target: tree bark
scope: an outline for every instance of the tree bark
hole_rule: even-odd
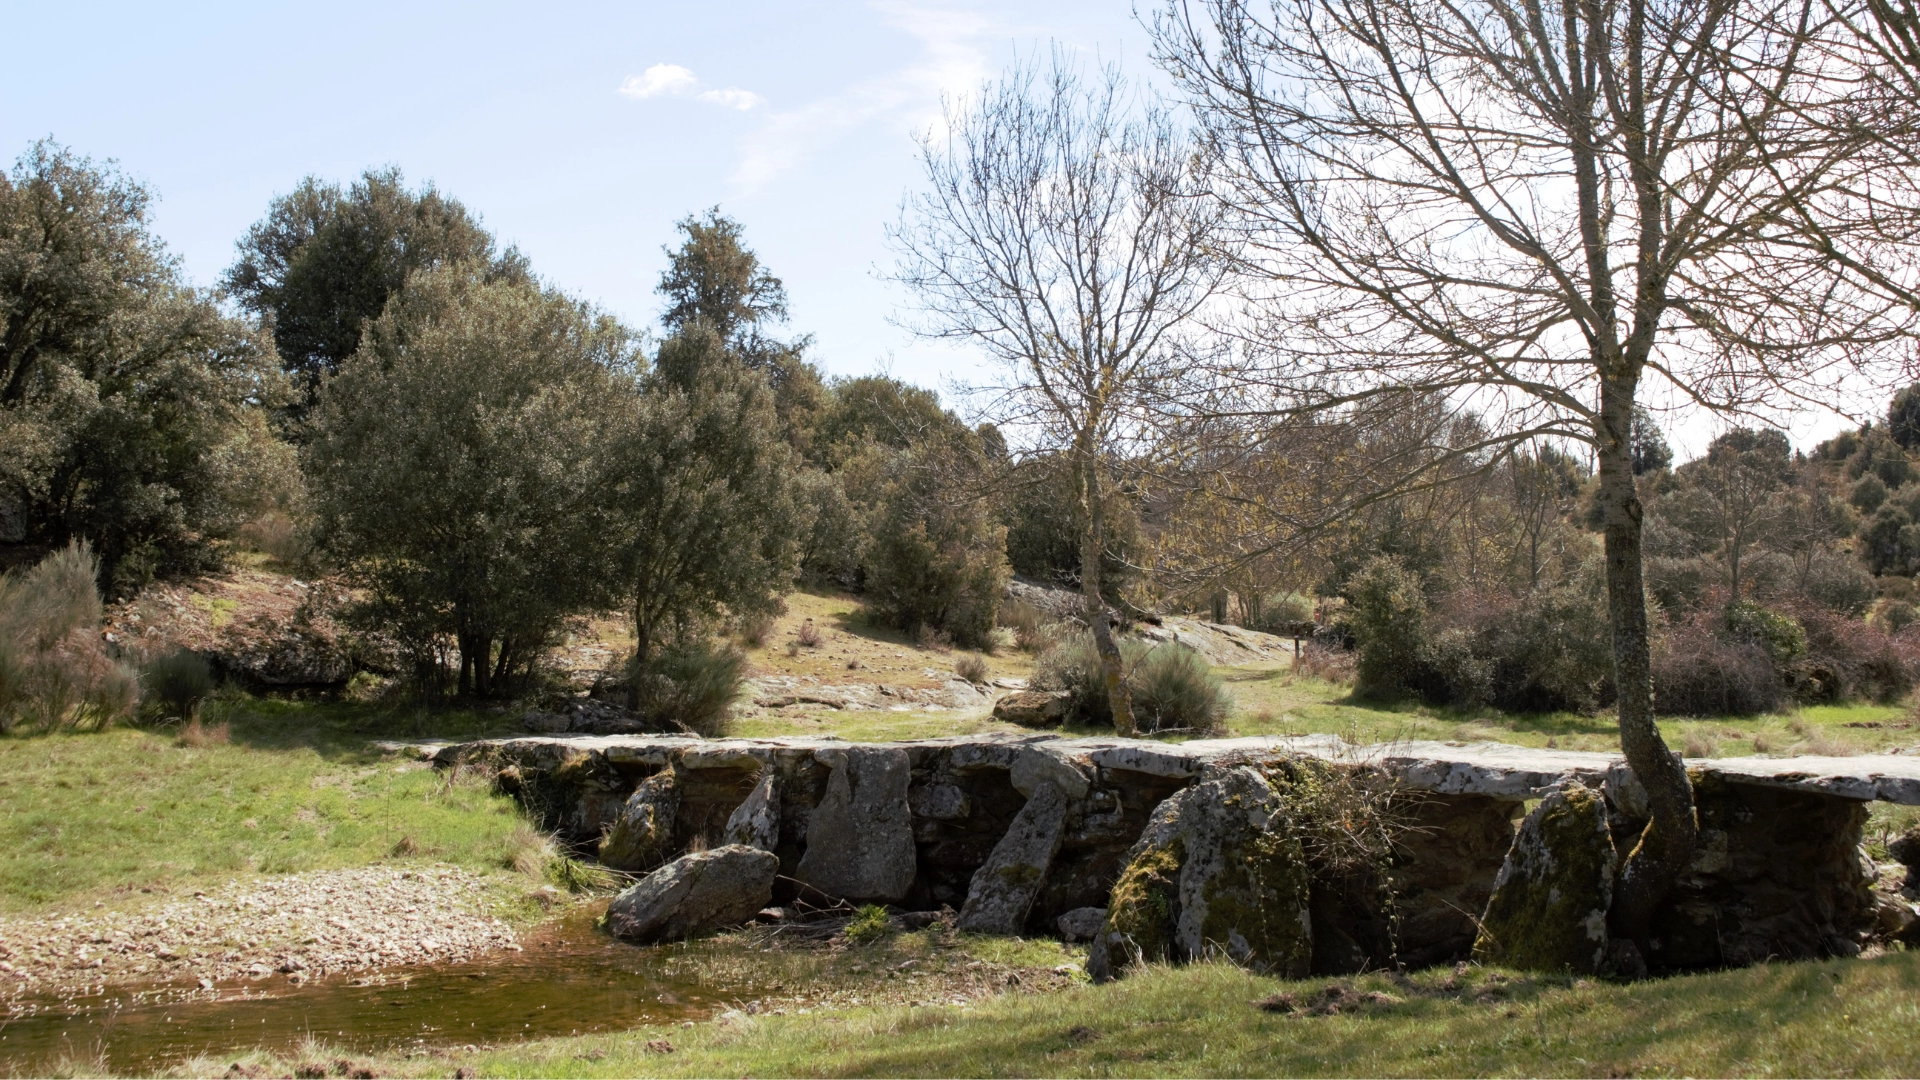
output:
[[[1104,553],[1104,502],[1098,457],[1084,445],[1079,455],[1081,462],[1079,491],[1086,523],[1081,546],[1081,581],[1087,621],[1092,630],[1116,733],[1131,737],[1137,731],[1132,712],[1129,688],[1126,683],[1122,657],[1109,622],[1101,586],[1101,566]]]
[[[1645,955],[1652,915],[1692,856],[1697,830],[1690,783],[1680,759],[1667,748],[1655,722],[1650,671],[1650,639],[1641,560],[1642,507],[1634,481],[1628,440],[1636,379],[1611,377],[1603,379],[1599,440],[1599,496],[1605,517],[1606,581],[1615,665],[1621,745],[1628,764],[1647,793],[1651,819],[1626,860],[1616,884],[1609,920],[1612,936],[1629,940]]]

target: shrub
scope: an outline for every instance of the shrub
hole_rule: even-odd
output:
[[[629,668],[635,712],[652,720],[674,722],[702,736],[719,735],[723,730],[746,669],[746,656],[733,648],[698,641],[677,643],[657,653],[645,664],[632,664]]]
[[[131,714],[137,702],[138,686],[134,673],[108,655],[99,630],[103,607],[96,583],[99,566],[87,545],[83,541],[56,552],[26,572],[0,576],[0,734],[20,724],[41,731],[64,727],[100,727]]]
[[[928,443],[894,455],[871,454],[861,460],[862,488],[874,492],[878,508],[864,564],[868,608],[877,621],[913,635],[929,628],[965,648],[988,648],[997,610],[1012,574],[1006,558],[1006,528],[993,522],[988,504],[979,495],[978,462],[965,448]]]
[[[206,659],[196,652],[182,648],[162,653],[144,665],[141,672],[144,705],[147,711],[160,719],[193,720],[203,701],[212,694],[215,685],[212,671]]]
[[[1142,732],[1211,731],[1218,727],[1232,706],[1231,698],[1202,656],[1177,642],[1154,645],[1132,639],[1120,641],[1124,673],[1131,696],[1136,724]],[[1067,692],[1067,721],[1092,726],[1111,727],[1112,712],[1100,659],[1091,632],[1081,631],[1058,641],[1039,657],[1031,684],[1037,689]]]
[[[1765,647],[1747,642],[1726,640],[1719,632],[1721,621],[1703,612],[1671,628],[1651,657],[1655,708],[1662,714],[1703,716],[1754,715],[1778,710],[1786,696],[1783,681]]]
[[[969,683],[983,684],[989,681],[990,673],[985,657],[977,653],[963,653],[955,660],[954,669],[956,675]]]
[[[1426,634],[1428,609],[1420,578],[1391,556],[1376,556],[1349,580],[1349,617],[1357,645],[1356,694],[1373,697],[1392,697],[1416,688],[1421,667],[1421,646]]]
[[[996,618],[998,625],[1013,630],[1016,647],[1025,652],[1035,652],[1044,646],[1043,630],[1048,620],[1040,610],[1028,602],[1020,600],[1013,600],[1002,603],[999,607]]]
[[[811,619],[806,619],[796,631],[795,642],[801,646],[810,649],[820,647],[822,639],[817,627]]]
[[[849,941],[858,944],[875,942],[887,936],[892,931],[888,911],[880,905],[868,904],[858,909],[844,928],[844,934]]]
[[[1318,641],[1309,641],[1303,645],[1292,667],[1296,674],[1336,684],[1350,683],[1355,677],[1355,654],[1350,650]]]
[[[1145,733],[1165,733],[1177,731],[1212,732],[1219,730],[1233,703],[1220,678],[1212,674],[1209,663],[1195,651],[1177,643],[1163,643],[1148,650],[1141,658],[1127,665],[1127,676],[1136,726]]]
[[[1840,701],[1865,698],[1886,704],[1900,699],[1913,689],[1920,666],[1920,645],[1908,634],[1891,633],[1883,626],[1814,609],[1800,613],[1806,641],[1805,655],[1788,672],[1796,696],[1806,701]]]
[[[1803,655],[1806,650],[1806,634],[1800,623],[1791,616],[1745,601],[1729,604],[1722,614],[1725,635],[1731,641],[1753,645],[1763,649],[1777,668],[1783,667]]]
[[[1260,616],[1254,628],[1275,633],[1291,632],[1296,626],[1313,623],[1314,609],[1313,599],[1296,591],[1270,595],[1260,604]]]

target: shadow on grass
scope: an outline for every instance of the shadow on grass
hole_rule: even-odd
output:
[[[211,702],[203,712],[203,724],[227,723],[231,741],[251,748],[278,751],[309,749],[329,759],[374,759],[381,755],[372,742],[437,739],[464,741],[522,733],[515,722],[518,711],[504,707],[471,705],[371,704],[332,698],[299,698],[229,694]]]

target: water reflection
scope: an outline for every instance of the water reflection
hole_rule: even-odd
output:
[[[730,997],[732,988],[714,985],[670,966],[673,949],[632,947],[614,942],[593,928],[590,916],[555,923],[528,937],[524,951],[495,954],[464,963],[391,971],[379,983],[358,985],[341,976],[302,986],[285,985],[279,976],[243,988],[221,987],[218,997],[122,987],[64,1002],[21,1002],[34,1010],[0,1020],[0,1073],[30,1075],[65,1058],[90,1060],[101,1057],[116,1072],[150,1072],[199,1053],[216,1054],[260,1046],[286,1053],[310,1036],[351,1052],[391,1051],[625,1029],[642,1024],[704,1017]]]

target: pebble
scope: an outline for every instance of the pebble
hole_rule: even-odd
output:
[[[26,993],[58,993],[103,983],[180,981],[210,990],[222,982],[263,979],[278,974],[294,984],[329,975],[431,963],[459,962],[491,950],[519,949],[512,928],[491,914],[491,892],[484,877],[452,866],[413,868],[375,867],[305,873],[241,882],[140,910],[0,920],[0,1000]]]

